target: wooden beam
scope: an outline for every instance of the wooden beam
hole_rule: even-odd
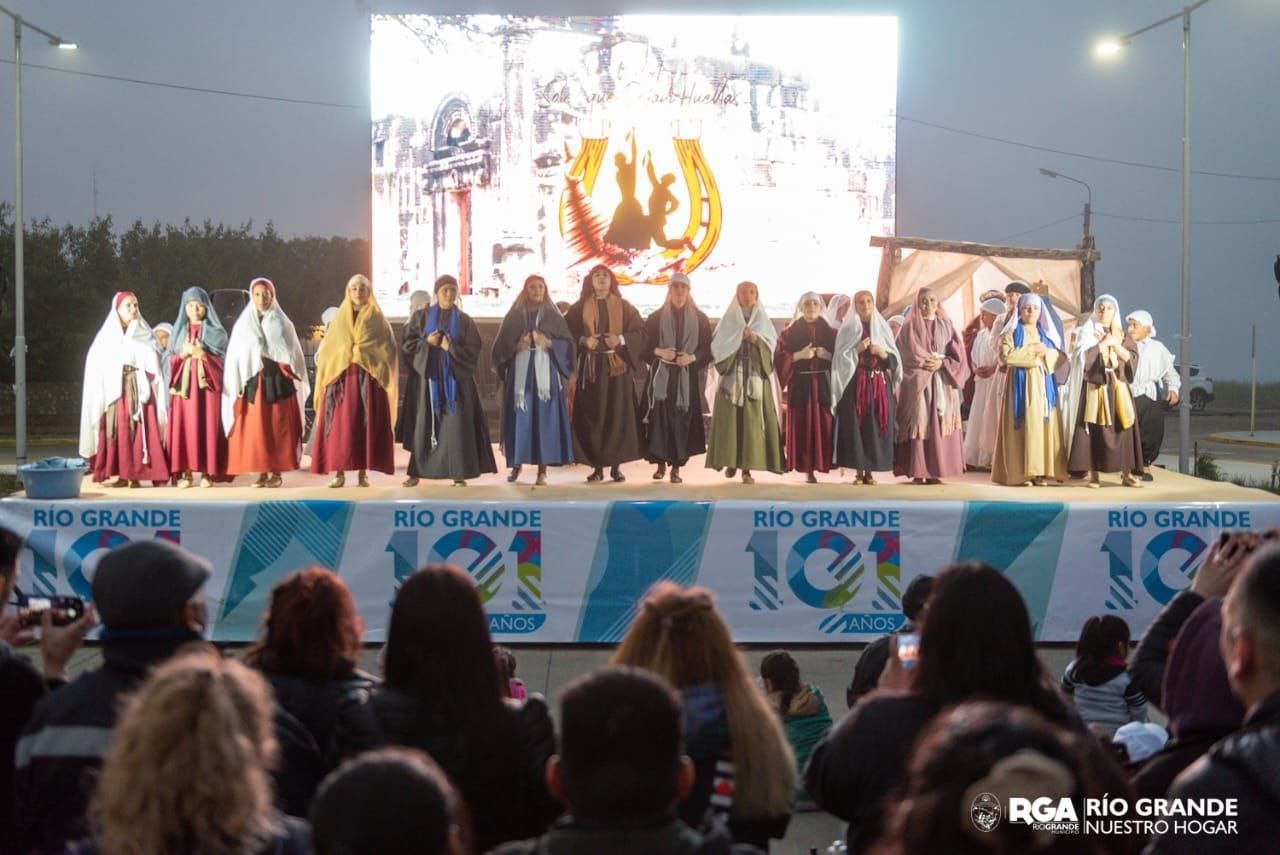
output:
[[[950,252],[990,257],[1025,258],[1053,260],[1098,261],[1102,256],[1095,250],[1075,250],[1007,247],[968,242],[935,240],[909,237],[888,237],[872,235],[870,239],[870,246],[887,247],[891,251],[895,249],[911,249]]]

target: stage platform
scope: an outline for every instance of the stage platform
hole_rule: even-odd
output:
[[[1074,641],[1086,616],[1110,611],[1125,617],[1136,632],[1183,586],[1219,530],[1280,526],[1280,496],[1158,469],[1141,489],[1123,488],[1112,475],[1100,490],[1077,482],[1034,488],[991,485],[986,473],[970,473],[937,486],[913,485],[881,472],[878,486],[851,485],[851,473],[819,475],[819,485],[805,484],[803,475],[758,473],[752,486],[703,468],[701,457],[682,470],[683,485],[652,481],[650,464],[625,465],[626,483],[585,484],[586,466],[551,469],[547,487],[533,487],[534,467],[526,467],[519,484],[507,484],[504,471],[457,487],[442,481],[404,488],[403,453],[397,475],[370,474],[371,486],[329,489],[326,476],[287,472],[282,489],[252,489],[249,477],[210,488],[108,488],[86,481],[79,499],[49,502],[17,496],[0,501],[0,521],[27,536],[30,556],[22,571],[33,591],[88,594],[93,564],[104,550],[130,540],[159,537],[177,541],[210,559],[216,571],[209,588],[215,639],[240,642],[254,637],[271,585],[295,568],[315,564],[339,570],[357,598],[371,642],[384,638],[389,603],[400,580],[424,563],[447,560],[471,571],[484,598],[496,639],[544,644],[616,642],[626,630],[636,601],[657,578],[713,589],[738,641],[766,643],[825,643],[867,640],[901,625],[901,590],[910,579],[954,560],[983,559],[1002,569],[1024,594],[1040,641]]]

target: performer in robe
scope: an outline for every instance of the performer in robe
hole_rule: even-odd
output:
[[[398,387],[400,399],[395,424],[395,442],[406,450],[411,450],[416,423],[417,403],[422,395],[421,376],[413,370],[413,356],[401,346],[398,370]],[[401,332],[402,345],[411,330],[421,330],[425,322],[426,312],[431,303],[431,295],[429,291],[417,290],[410,294],[408,319]]]
[[[273,282],[259,277],[250,283],[251,301],[234,324],[228,341],[224,372],[222,414],[228,437],[228,474],[260,473],[251,487],[280,487],[283,472],[299,468],[304,421],[304,406],[310,390],[305,357],[294,326],[277,302]]]
[[[537,464],[536,486],[545,486],[547,467],[573,464],[573,435],[567,407],[567,382],[572,373],[576,351],[575,340],[562,315],[550,299],[545,279],[538,274],[526,278],[521,292],[504,318],[492,348],[491,361],[503,386],[501,418],[501,447],[510,471],[507,482],[516,483],[524,464]]]
[[[1004,327],[995,326],[997,319],[1006,312],[1005,301],[999,297],[991,297],[983,302],[976,320],[980,324],[968,350],[973,378],[973,392],[964,438],[964,460],[968,468],[986,470],[991,468],[1000,416],[1000,392],[996,389],[1004,382],[999,355],[1000,337]]]
[[[192,488],[198,475],[200,487],[211,487],[215,480],[224,480],[227,469],[227,442],[221,421],[224,365],[228,336],[207,293],[202,287],[192,286],[183,291],[166,358],[170,376],[169,399],[168,445],[170,467],[180,488]]]
[[[426,310],[424,322],[420,329],[407,331],[403,348],[414,355],[414,369],[422,378],[406,486],[415,486],[420,478],[452,480],[454,486],[465,486],[466,480],[497,471],[486,419],[475,380],[482,344],[475,322],[463,312],[458,302],[458,282],[453,276],[443,275],[434,282],[435,304]]]
[[[712,360],[710,347],[711,331],[709,319],[697,307],[690,294],[691,284],[687,274],[675,273],[668,282],[668,295],[664,304],[646,319],[646,360],[651,364],[645,395],[646,459],[657,465],[652,479],[663,480],[670,466],[670,483],[683,483],[680,471],[691,457],[706,451],[703,411],[705,370]]]
[[[793,470],[806,473],[806,483],[817,483],[815,472],[829,472],[833,458],[833,418],[831,408],[831,368],[836,332],[822,316],[824,308],[820,295],[811,291],[800,296],[795,319],[779,334],[774,356],[775,369],[785,404],[784,433],[785,458]]]
[[[1064,377],[1069,364],[1060,335],[1052,321],[1048,301],[1036,294],[1024,294],[1019,298],[1016,317],[1007,322],[1000,334],[999,359],[1007,369],[1004,375],[1005,390],[992,466],[992,481],[1004,485],[1042,486],[1050,479],[1065,480],[1067,476],[1066,449],[1062,441],[1061,412],[1058,395],[1058,376]]]
[[[318,474],[335,473],[328,486],[336,489],[345,485],[345,470],[356,470],[359,487],[369,487],[367,471],[371,469],[391,475],[395,471],[392,413],[398,401],[396,375],[399,352],[391,326],[379,308],[368,278],[358,273],[349,279],[338,313],[330,323],[315,357],[316,418],[311,443],[311,471]]]
[[[1178,406],[1181,384],[1179,374],[1175,367],[1173,355],[1163,343],[1157,340],[1153,317],[1145,309],[1128,313],[1126,329],[1130,337],[1136,342],[1138,350],[1138,363],[1131,389],[1134,398],[1142,447],[1144,470],[1141,477],[1144,482],[1152,480],[1150,469],[1158,457],[1163,443],[1166,407]]]
[[[169,388],[171,379],[169,371],[169,364],[166,354],[168,352],[174,329],[173,325],[166,323],[159,323],[152,328],[152,337],[159,356],[162,370],[164,387]]]
[[[875,309],[875,297],[870,291],[862,290],[854,295],[853,309],[842,324],[836,338],[832,367],[831,393],[834,404],[834,463],[855,472],[855,483],[874,485],[873,471],[889,471],[893,468],[896,421],[896,393],[902,377],[901,358],[890,325]]]
[[[822,316],[834,330],[839,330],[843,322],[848,315],[853,303],[848,294],[836,294],[830,300],[823,311]]]
[[[743,483],[754,484],[753,470],[766,470],[781,474],[786,469],[774,389],[773,357],[779,335],[759,301],[758,287],[749,280],[738,284],[735,299],[729,304],[713,335],[710,349],[719,377],[714,401],[706,467],[724,470],[726,478],[733,478],[741,468]]]
[[[112,487],[139,487],[144,480],[158,484],[169,481],[170,475],[164,444],[167,415],[167,393],[163,381],[163,372],[150,325],[141,316],[137,297],[131,292],[118,292],[113,298],[111,309],[92,343],[86,357],[79,442],[80,455],[89,460],[93,482],[101,483],[114,476]]]
[[[1100,488],[1100,472],[1119,472],[1123,486],[1141,487],[1140,477],[1144,472],[1141,436],[1130,385],[1136,375],[1139,360],[1137,343],[1126,334],[1121,324],[1118,301],[1110,294],[1096,298],[1092,317],[1075,331],[1069,387],[1075,394],[1072,401],[1074,430],[1069,455],[1068,468],[1072,474],[1089,473],[1089,487]]]
[[[616,278],[606,266],[597,265],[584,280],[580,298],[567,312],[566,321],[579,347],[572,421],[578,449],[574,456],[594,468],[587,482],[595,483],[603,480],[603,467],[610,466],[610,478],[617,483],[626,480],[619,465],[642,457],[640,425],[631,373],[637,366],[646,347],[644,325],[638,311],[621,296]]]
[[[963,444],[960,408],[962,387],[970,371],[960,336],[932,289],[921,287],[897,339],[903,366],[903,377],[898,400],[894,474],[911,478],[914,484],[940,484],[942,478],[964,473]]]
[[[962,330],[962,339],[965,351],[969,356],[973,369],[973,345],[982,329],[991,329],[994,319],[988,321],[984,316],[983,306],[988,300],[995,299],[1000,302],[1002,312],[1004,308],[1001,291],[992,289],[982,293],[979,299],[979,311]],[[972,407],[978,376],[975,369],[971,374],[962,391],[962,415],[967,422],[972,416]],[[993,335],[998,336],[1001,327],[997,326]],[[968,456],[966,450],[966,462],[968,466]]]

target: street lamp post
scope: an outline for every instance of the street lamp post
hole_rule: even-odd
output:
[[[21,50],[22,31],[25,26],[47,38],[50,44],[61,49],[75,50],[75,45],[33,24],[5,6],[0,5],[0,12],[9,17],[13,24],[13,46],[15,113],[15,210],[14,237],[15,325],[14,353],[15,375],[14,389],[15,399],[15,461],[19,466],[27,460],[27,399],[25,309],[23,188]]]
[[[1209,0],[1198,0],[1179,11],[1117,39],[1102,42],[1097,45],[1097,52],[1104,56],[1117,54],[1135,37],[1172,21],[1181,20],[1183,32],[1183,101],[1184,113],[1181,180],[1181,326],[1179,352],[1181,388],[1183,392],[1179,400],[1179,471],[1185,474],[1190,471],[1190,397],[1186,392],[1190,384],[1190,226],[1191,204],[1191,14]]]
[[[1087,198],[1083,212],[1083,237],[1079,247],[1088,255],[1082,263],[1081,278],[1081,303],[1087,309],[1091,307],[1095,296],[1094,279],[1094,262],[1091,254],[1094,247],[1094,241],[1091,232],[1091,207],[1092,193],[1090,185],[1084,181],[1046,168],[1039,168],[1040,175],[1054,179],[1061,178],[1079,184],[1087,190]]]

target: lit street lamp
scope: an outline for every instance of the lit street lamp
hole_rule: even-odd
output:
[[[1060,178],[1082,185],[1087,190],[1087,198],[1083,212],[1083,237],[1079,247],[1087,253],[1092,253],[1095,244],[1091,231],[1091,209],[1092,193],[1090,185],[1082,180],[1043,167],[1039,169],[1041,175],[1054,179]],[[1090,254],[1082,263],[1081,274],[1081,302],[1086,310],[1092,307],[1095,294],[1094,279],[1094,262]]]
[[[1189,472],[1190,442],[1190,396],[1184,393],[1190,386],[1190,243],[1191,139],[1190,133],[1191,83],[1191,14],[1209,0],[1197,0],[1176,13],[1161,19],[1117,39],[1110,39],[1099,42],[1095,49],[1098,55],[1106,57],[1119,54],[1136,36],[1175,20],[1181,20],[1183,32],[1183,93],[1184,119],[1183,128],[1181,226],[1181,324],[1179,353],[1181,385],[1184,392],[1179,402],[1179,471],[1185,474]]]
[[[26,462],[27,430],[27,399],[25,310],[23,190],[21,53],[22,31],[25,27],[45,37],[51,45],[63,50],[75,50],[77,45],[35,25],[7,7],[0,5],[0,12],[12,19],[14,30],[13,51],[15,107],[15,218],[14,231],[15,329],[14,350],[15,372],[14,392],[15,396],[15,458],[18,466]]]

